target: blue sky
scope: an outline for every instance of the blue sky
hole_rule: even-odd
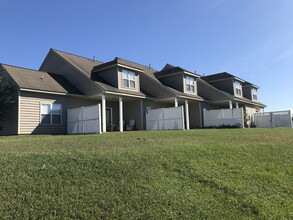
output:
[[[0,17],[1,24],[0,45],[0,62],[29,68],[38,69],[50,48],[54,48],[90,58],[95,56],[97,60],[104,61],[112,60],[116,56],[154,67],[159,70],[167,63],[182,67],[206,75],[226,71],[259,86],[259,100],[268,106],[267,110],[276,110],[293,109],[293,0],[146,0],[103,0],[85,0],[81,1],[53,0],[48,1],[42,0],[1,0],[0,5],[1,10]]]

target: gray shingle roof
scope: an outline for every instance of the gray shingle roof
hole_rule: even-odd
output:
[[[220,73],[212,74],[207,76],[203,76],[200,78],[208,82],[215,80],[222,79],[230,78],[234,78],[235,76],[226,72],[224,72]]]
[[[54,49],[51,49],[61,56],[66,60],[73,65],[78,69],[85,74],[90,77],[93,69],[95,66],[103,64],[103,62],[91,59],[76,55],[68,53]]]
[[[23,89],[37,90],[42,91],[62,93],[71,94],[75,94],[82,95],[82,93],[69,82],[63,76],[45,72],[34,70],[3,64],[1,64],[2,66],[7,72],[14,80],[19,87]]]
[[[243,86],[249,86],[253,87],[257,89],[260,87],[256,85],[246,81],[247,82],[243,83]]]
[[[226,72],[223,72],[221,73],[212,74],[207,76],[203,76],[200,78],[206,81],[209,82],[216,80],[222,79],[237,78],[243,81],[246,81],[236,76]]]
[[[105,63],[103,63],[99,61],[94,61],[91,59],[71,54],[57,50],[53,49],[51,49],[57,53],[84,74],[90,78],[92,77],[92,70],[96,67],[110,65],[112,61]],[[129,90],[123,90],[123,91],[110,85],[104,80],[100,78],[95,77],[95,83],[101,88],[106,91],[124,94],[133,95],[144,97],[146,97],[146,95],[140,92],[131,91]]]
[[[187,70],[183,68],[178,66],[174,66],[169,64],[166,64],[162,70],[155,73],[155,75],[159,77],[160,76],[171,74],[171,73],[186,72],[195,76],[195,77],[199,77],[199,75],[190,71]]]
[[[215,101],[225,100],[225,96],[227,99],[228,100],[235,100],[253,105],[261,107],[267,107],[264,104],[259,102],[253,101],[244,97],[238,97],[221,90],[220,90],[204,80],[203,81],[201,77],[198,81],[199,92],[201,96],[205,98],[208,101],[210,96],[214,96]],[[203,88],[206,87],[205,91],[206,93],[209,97],[206,96],[207,95],[203,94],[201,88]],[[211,92],[212,91],[214,92]]]
[[[187,94],[179,91],[175,89],[169,88],[164,85],[159,81],[155,75],[156,72],[159,72],[155,69],[151,68],[148,66],[144,65],[117,57],[113,60],[105,63],[98,61],[95,62],[91,59],[82,57],[64,52],[57,50],[53,50],[61,56],[90,78],[91,78],[92,71],[98,70],[110,66],[117,64],[121,64],[141,70],[142,70],[141,75],[150,79],[165,93],[169,93],[171,97],[179,96],[183,96],[202,99],[200,98],[202,97]],[[143,84],[143,81],[141,81],[141,92],[134,92],[126,90],[121,90],[111,85],[107,82],[101,78],[95,76],[95,82],[102,88],[106,91],[114,92],[118,93],[143,96],[145,97],[152,93],[146,89]],[[184,71],[191,72],[179,67],[175,67],[170,64],[171,71],[179,70],[180,71]],[[144,94],[143,91],[148,91]]]
[[[104,68],[117,64],[121,64],[134,68],[141,70],[142,70],[143,66],[139,64],[116,57],[114,60],[98,65],[93,68],[93,72],[94,71]]]

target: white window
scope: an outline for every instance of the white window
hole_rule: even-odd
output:
[[[62,105],[60,104],[41,104],[41,124],[56,125],[60,125],[62,121]]]
[[[186,90],[190,92],[194,92],[195,90],[195,81],[193,77],[186,76]]]
[[[240,82],[236,81],[234,83],[235,90],[235,94],[239,96],[242,96],[242,86]]]
[[[257,95],[258,97],[257,93],[257,89],[254,88],[251,90],[252,94],[252,98],[253,100],[257,100],[258,99]]]
[[[123,86],[127,88],[133,88],[134,90],[135,86],[135,72],[130,71],[128,70],[122,69],[122,70]]]

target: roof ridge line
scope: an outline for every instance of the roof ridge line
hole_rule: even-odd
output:
[[[11,67],[21,69],[28,70],[36,72],[44,73],[48,73],[49,72],[42,71],[35,69],[29,68],[18,66],[12,65],[10,64],[0,63],[0,65],[10,66]]]
[[[149,69],[149,66],[142,64],[141,64],[137,62],[136,62],[126,59],[118,57],[115,57],[115,60],[117,58],[118,59],[125,60],[123,61],[131,62],[135,64],[137,64]],[[151,67],[150,69],[152,69],[156,71],[157,71],[157,70]]]
[[[93,58],[89,58],[84,56],[78,55],[71,53],[56,49],[52,48],[49,50],[52,50],[63,53],[74,56],[79,57],[85,59],[87,59],[93,61]],[[95,58],[94,62],[96,62],[105,63],[99,60],[96,60]]]

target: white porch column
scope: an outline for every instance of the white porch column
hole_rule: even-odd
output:
[[[189,118],[189,107],[188,102],[189,101],[185,100],[185,111],[186,125],[186,130],[189,130],[190,129]]]
[[[106,100],[105,95],[102,95],[102,132],[106,132]]]
[[[233,108],[232,101],[229,101],[229,109],[232,109]]]
[[[174,99],[175,105],[175,107],[178,107],[178,99],[176,98]]]
[[[239,105],[237,101],[236,104],[236,108],[239,108]]]
[[[98,124],[99,128],[98,133],[101,134],[102,133],[101,122],[101,104],[98,104],[98,119],[99,117]]]
[[[123,132],[123,101],[121,97],[119,97],[119,122],[120,132]]]

